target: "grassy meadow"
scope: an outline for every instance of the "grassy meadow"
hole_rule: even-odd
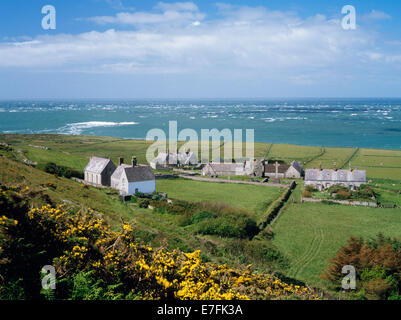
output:
[[[303,204],[291,204],[286,209],[273,227],[275,234],[273,242],[288,258],[291,266],[285,275],[307,282],[311,285],[325,287],[324,283],[320,278],[321,273],[327,268],[329,259],[345,244],[351,236],[360,237],[367,239],[381,233],[387,236],[401,238],[401,209],[384,209],[337,205],[331,205],[320,203],[305,203]]]
[[[198,181],[183,179],[157,179],[157,188],[159,192],[167,193],[169,198],[177,199],[192,202],[204,201],[219,202],[223,202],[231,206],[258,212],[262,211],[266,208],[283,192],[283,188],[257,186],[255,185],[237,184],[219,183]]]

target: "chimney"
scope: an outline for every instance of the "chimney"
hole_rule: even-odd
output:
[[[137,159],[134,155],[134,157],[132,157],[132,162],[131,160],[132,167],[136,167],[137,165]]]
[[[121,157],[119,157],[119,166],[123,164],[124,164],[124,159]]]
[[[334,161],[334,171],[337,171],[336,161],[335,163]]]
[[[352,165],[350,161],[349,164],[349,171],[352,171]]]
[[[320,160],[319,167],[320,171],[322,171],[322,162]]]

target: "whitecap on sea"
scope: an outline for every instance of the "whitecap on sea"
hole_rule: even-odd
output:
[[[101,127],[110,127],[127,126],[140,124],[137,122],[116,122],[94,121],[90,121],[88,122],[70,123],[65,126],[60,128],[57,130],[59,133],[66,134],[78,135],[82,133],[84,130],[92,128]]]

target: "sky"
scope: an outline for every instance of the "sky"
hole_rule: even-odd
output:
[[[0,5],[0,99],[103,99],[216,98],[363,97],[401,97],[401,2],[385,0],[303,0],[229,0],[220,2],[207,0],[192,1],[112,0],[1,0]],[[341,9],[346,5],[352,5],[356,12],[356,28],[348,31],[341,26],[344,15]],[[43,29],[42,20],[46,15],[41,12],[44,5],[51,5],[56,9],[55,29]]]

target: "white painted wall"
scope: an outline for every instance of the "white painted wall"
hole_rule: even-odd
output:
[[[151,180],[147,181],[135,182],[129,183],[127,193],[130,194],[135,194],[136,190],[137,188],[138,190],[138,192],[147,193],[151,193],[155,191],[156,191],[156,181],[154,180]]]

